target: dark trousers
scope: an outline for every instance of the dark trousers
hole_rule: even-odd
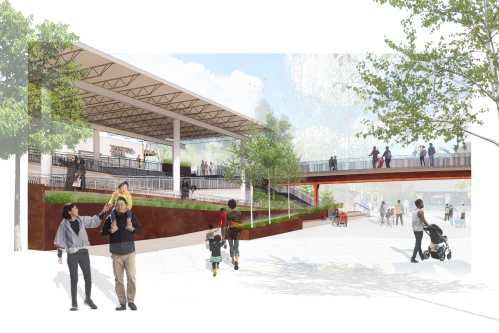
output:
[[[425,157],[421,156],[420,157],[420,164],[421,166],[425,166]]]
[[[434,155],[429,155],[429,159],[430,167],[433,167],[434,165]]]
[[[71,285],[71,291],[72,305],[77,307],[77,295],[78,273],[78,265],[79,265],[83,273],[85,284],[85,294],[87,299],[91,298],[91,274],[90,265],[89,254],[87,249],[83,249],[73,254],[68,254],[67,259],[67,263],[69,268]]]
[[[80,190],[82,190],[82,191],[86,189],[86,176],[82,176],[81,179],[81,183]]]
[[[423,236],[423,231],[414,231],[415,239],[415,245],[413,253],[412,259],[415,259],[417,254],[419,253],[420,258],[423,259],[423,253],[421,247],[422,240]]]
[[[385,159],[386,167],[386,168],[390,168],[390,165],[391,159]]]
[[[229,240],[228,238],[230,256],[233,258],[234,257],[239,257],[239,241],[238,237],[231,237]]]
[[[372,167],[375,168],[377,167],[377,159],[372,159]]]

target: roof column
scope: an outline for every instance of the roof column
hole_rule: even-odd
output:
[[[181,159],[180,152],[180,119],[173,119],[173,191],[180,194],[180,163]]]
[[[98,129],[94,129],[93,132],[93,150],[95,162],[100,160],[100,132]]]

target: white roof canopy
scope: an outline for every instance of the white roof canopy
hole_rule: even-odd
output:
[[[228,136],[239,139],[243,138],[251,127],[263,128],[263,125],[252,119],[226,107],[178,86],[116,58],[103,53],[87,45],[80,43],[60,54],[55,63],[74,60],[82,67],[82,79],[77,84],[81,91],[81,95],[84,105],[84,113],[92,126],[96,128],[147,140],[165,143],[171,143],[173,136],[173,119],[181,120],[180,140],[192,140]]]

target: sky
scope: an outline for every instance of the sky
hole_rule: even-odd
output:
[[[327,6],[323,2],[312,0],[304,6],[298,2],[286,2],[285,12],[279,4],[255,1],[249,5],[242,2],[218,1],[213,5],[224,6],[224,14],[210,12],[210,17],[202,16],[206,3],[187,0],[170,8],[167,3],[144,0],[140,2],[126,1],[90,1],[80,2],[15,0],[11,3],[25,14],[33,14],[36,22],[47,19],[68,24],[70,29],[79,36],[81,41],[166,79],[167,80],[251,117],[259,117],[256,109],[269,108],[278,116],[286,116],[293,126],[295,149],[302,160],[328,159],[333,153],[340,157],[365,157],[374,143],[382,147],[386,144],[371,139],[361,140],[354,136],[360,129],[360,121],[364,116],[364,105],[355,101],[355,96],[344,87],[356,80],[355,64],[367,52],[384,53],[388,51],[383,39],[387,37],[400,39],[402,35],[400,24],[404,14],[388,6],[381,6],[370,0],[337,1]],[[211,144],[198,144],[187,149],[187,156],[196,159],[209,159],[214,150],[227,148]],[[404,148],[391,145],[393,154],[409,154],[414,147]],[[195,24],[201,29],[184,29],[189,24]],[[315,19],[302,24],[303,18],[311,16]],[[283,13],[278,18],[273,15],[276,11]]]

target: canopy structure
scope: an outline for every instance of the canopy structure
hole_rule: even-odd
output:
[[[173,119],[181,120],[180,135],[181,140],[186,140],[227,136],[242,139],[251,126],[262,128],[262,124],[226,107],[178,86],[148,72],[79,42],[75,47],[60,54],[55,63],[72,60],[77,62],[82,68],[82,79],[78,84],[84,104],[84,112],[91,124],[128,133],[133,136],[146,136],[157,140],[171,141],[173,137]]]
[[[64,51],[55,59],[53,65],[57,65],[68,61],[76,61],[81,66],[81,81],[77,82],[84,105],[84,113],[94,130],[94,152],[96,157],[100,156],[99,131],[103,131],[173,146],[174,162],[174,191],[180,191],[180,141],[213,138],[227,136],[242,140],[251,128],[263,128],[262,124],[233,110],[178,86],[148,72],[82,43],[79,43],[72,48]]]

